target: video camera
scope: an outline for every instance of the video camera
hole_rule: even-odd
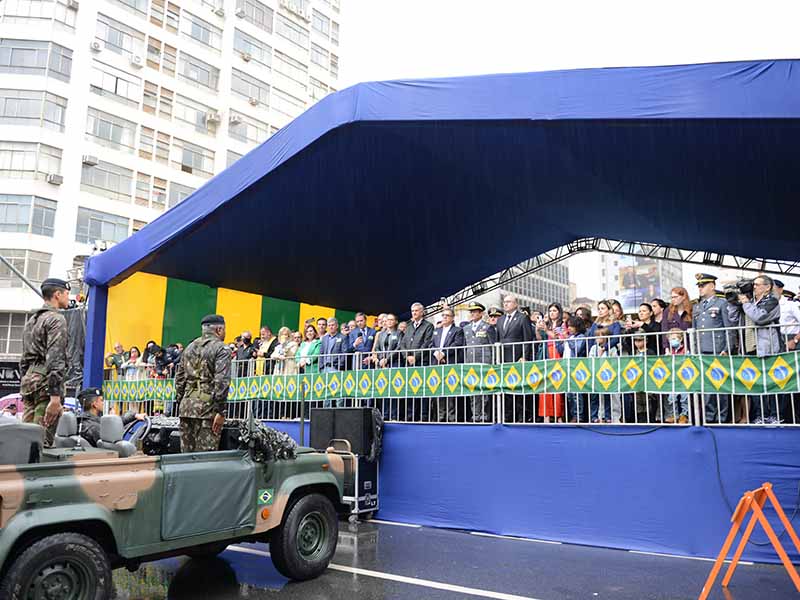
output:
[[[739,279],[734,283],[725,285],[723,289],[726,301],[735,304],[740,304],[738,296],[743,294],[752,300],[753,296],[753,287],[754,279]]]

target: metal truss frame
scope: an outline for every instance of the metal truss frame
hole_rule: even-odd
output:
[[[652,243],[623,241],[597,237],[589,237],[579,239],[536,256],[481,280],[432,305],[426,306],[426,314],[432,315],[441,311],[444,305],[455,307],[481,295],[494,290],[574,255],[590,252],[598,252],[630,256],[651,258],[689,264],[754,271],[777,275],[800,275],[800,261],[791,261],[760,258],[747,258],[721,253],[697,250],[690,250]]]

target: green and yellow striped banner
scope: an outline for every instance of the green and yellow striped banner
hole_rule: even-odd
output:
[[[705,356],[625,356],[606,358],[579,358],[515,363],[502,365],[468,364],[333,372],[296,375],[272,375],[233,379],[229,391],[229,401],[242,401],[255,399],[280,401],[319,400],[341,398],[386,398],[460,396],[501,393],[521,394],[542,393],[717,393],[749,395],[798,392],[798,351],[769,357]],[[174,396],[173,380],[143,380],[139,381],[107,381],[103,387],[105,397],[112,401],[172,400]]]
[[[228,343],[247,329],[257,338],[261,325],[268,325],[276,336],[281,327],[286,326],[293,330],[301,330],[307,318],[336,317],[342,322],[354,319],[355,312],[265,296],[223,288],[214,288],[197,283],[139,272],[109,289],[106,332],[106,352],[111,352],[115,343],[120,342],[126,350],[137,345],[141,351],[150,339],[161,345],[179,342],[186,345],[200,334],[200,322],[203,316],[213,313],[222,314],[226,319]]]

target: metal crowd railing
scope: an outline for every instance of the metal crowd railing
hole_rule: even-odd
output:
[[[405,349],[324,355],[308,358],[234,360],[228,416],[245,419],[251,400],[255,417],[266,420],[290,420],[304,418],[316,407],[374,407],[381,411],[386,421],[399,423],[502,424],[567,424],[663,426],[704,425],[798,425],[800,394],[798,354],[791,350],[795,334],[771,325],[639,334],[623,333],[600,337],[572,336],[562,331],[539,333],[552,337],[525,342],[456,347]],[[174,409],[172,380],[134,379],[108,387],[121,410],[132,403],[140,410],[171,413]],[[127,385],[128,397],[112,393]],[[677,347],[671,350],[669,338],[675,338]],[[777,351],[759,355],[759,348]],[[774,340],[775,348],[765,346],[767,340]]]

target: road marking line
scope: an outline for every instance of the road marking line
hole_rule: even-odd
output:
[[[499,600],[539,600],[535,598],[466,587],[422,579],[345,566],[331,563],[328,568],[332,570],[359,575],[436,589]],[[247,548],[237,545],[229,546],[228,550],[261,556],[270,557],[269,552]]]
[[[682,556],[663,553],[648,552],[642,551],[629,550],[628,552],[634,554],[662,557],[681,559],[710,562],[715,562],[715,559],[700,557]],[[754,562],[740,560],[739,564],[743,565],[754,566]],[[730,563],[730,560],[725,560],[724,563]]]
[[[361,522],[368,523],[376,523],[381,524],[398,526],[412,528],[421,528],[422,526],[417,524],[413,524],[397,522],[381,520],[377,519],[370,519]]]
[[[512,540],[557,545],[562,545],[562,542],[557,541],[545,540],[530,538],[519,537],[515,536],[510,536],[494,534],[483,532],[471,531],[473,532],[468,532],[472,535],[484,537]]]

